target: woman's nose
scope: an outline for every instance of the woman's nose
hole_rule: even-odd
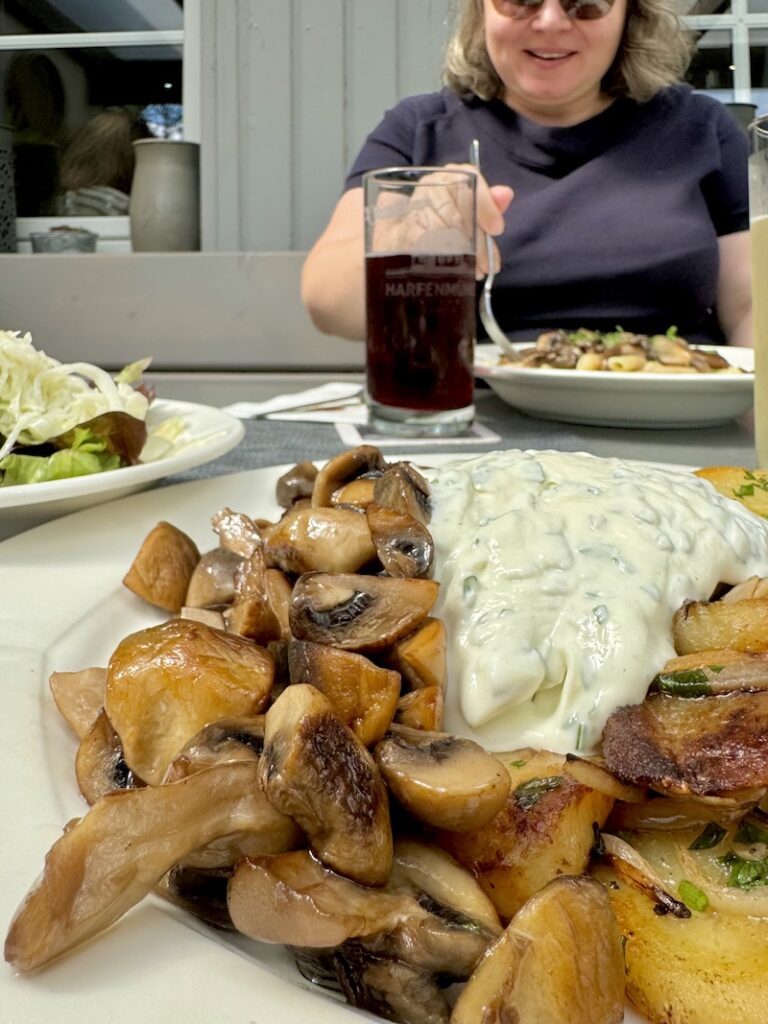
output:
[[[572,21],[567,15],[562,5],[561,0],[544,0],[536,12],[532,19],[531,23],[532,27],[539,29],[571,27]]]

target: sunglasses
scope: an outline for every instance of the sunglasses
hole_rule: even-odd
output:
[[[560,0],[561,7],[570,20],[594,20],[602,18],[609,14],[613,6],[614,0]],[[515,20],[524,20],[539,12],[545,0],[492,0],[493,6],[500,15]]]

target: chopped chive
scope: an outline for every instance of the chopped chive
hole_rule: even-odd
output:
[[[529,810],[548,792],[558,788],[563,782],[563,776],[552,776],[540,778],[534,778],[520,784],[514,791],[514,797],[517,804],[522,810]]]
[[[701,912],[705,911],[709,905],[709,900],[707,894],[697,886],[691,882],[684,879],[678,884],[678,892],[681,899],[689,909]]]

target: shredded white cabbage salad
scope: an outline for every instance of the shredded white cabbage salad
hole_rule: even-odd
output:
[[[29,333],[0,330],[0,434],[6,438],[0,449],[0,460],[18,444],[39,444],[105,412],[123,411],[141,420],[145,420],[149,404],[147,397],[132,387],[131,382],[139,377],[150,361],[146,360],[127,366],[115,380],[105,371],[89,363],[62,364],[34,347]]]

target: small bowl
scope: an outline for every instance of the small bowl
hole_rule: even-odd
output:
[[[33,253],[92,253],[96,251],[98,235],[84,229],[73,229],[69,230],[53,230],[46,232],[30,232],[30,239]]]

